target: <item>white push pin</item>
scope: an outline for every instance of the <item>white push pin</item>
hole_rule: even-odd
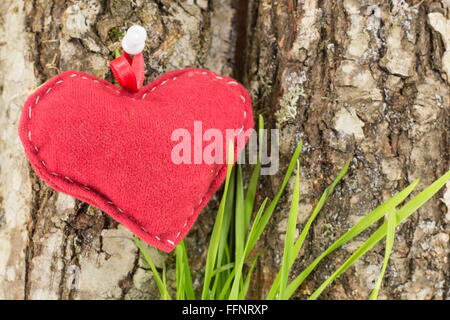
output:
[[[144,49],[147,36],[146,30],[142,26],[134,25],[128,29],[126,34],[122,40],[121,44],[124,51],[131,55],[135,55],[141,53]]]

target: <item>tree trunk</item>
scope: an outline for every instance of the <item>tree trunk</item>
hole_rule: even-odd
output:
[[[251,2],[249,29],[255,30],[249,46],[245,81],[252,90],[256,108],[281,129],[281,153],[288,159],[299,136],[305,140],[302,158],[300,223],[306,219],[321,192],[348,159],[352,159],[351,173],[338,188],[315,224],[309,242],[298,266],[299,270],[319,254],[358,219],[382,201],[414,180],[420,178],[422,188],[449,169],[449,102],[450,60],[445,50],[449,50],[450,1],[426,1],[416,5],[410,1],[302,0],[285,1],[255,1]],[[443,203],[436,197],[405,223],[397,234],[395,248],[380,298],[393,299],[443,299],[449,295],[449,218]],[[384,249],[381,244],[362,259],[324,294],[325,299],[367,299],[379,271]],[[269,285],[282,252],[279,237],[286,227],[286,214],[278,214],[267,237],[271,252],[261,264],[263,290]],[[342,263],[361,241],[348,245],[325,261],[299,291],[300,298],[307,295]],[[280,184],[279,177],[272,179],[272,185]]]
[[[449,168],[450,52],[450,0],[432,1],[280,0],[188,0],[182,1],[160,0],[147,1],[93,0],[54,1],[50,0],[7,0],[0,5],[0,299],[158,299],[159,295],[151,275],[140,258],[129,231],[98,210],[52,189],[38,179],[27,162],[17,135],[16,126],[23,102],[31,92],[48,78],[68,69],[76,69],[113,81],[108,65],[126,28],[135,23],[151,29],[145,54],[148,82],[167,71],[190,66],[207,68],[222,74],[236,77],[250,89],[256,113],[264,114],[268,126],[281,129],[281,169],[285,166],[299,138],[304,140],[301,177],[302,191],[298,227],[303,224],[322,191],[348,159],[352,159],[351,172],[338,187],[316,222],[296,268],[300,270],[364,214],[418,177],[423,188]],[[450,296],[449,231],[450,184],[446,193],[429,202],[399,229],[392,258],[380,298],[395,299],[444,299]],[[366,299],[378,274],[384,251],[381,244],[336,281],[322,296],[331,299]],[[279,266],[289,198],[285,198],[261,244],[263,255],[258,267],[252,297],[263,297]],[[187,238],[195,278],[200,279],[216,204],[213,200]],[[328,258],[299,290],[298,297],[304,298],[361,243],[362,236]],[[160,266],[166,259],[169,264],[168,279],[174,281],[173,257],[150,248],[152,255]],[[271,196],[280,183],[280,174],[264,179],[264,193]]]

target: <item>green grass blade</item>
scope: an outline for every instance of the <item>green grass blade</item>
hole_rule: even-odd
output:
[[[258,145],[259,149],[258,150],[258,160],[260,161],[262,158],[262,153],[264,141],[264,130],[265,126],[264,123],[264,119],[262,115],[260,114],[259,113],[258,120]]]
[[[220,238],[222,230],[222,225],[229,184],[230,177],[234,161],[234,147],[233,143],[229,143],[229,147],[227,156],[228,162],[227,172],[225,185],[223,195],[219,207],[212,233],[208,250],[205,268],[204,282],[201,296],[202,300],[208,300],[210,297],[210,285],[212,278],[212,276],[216,262],[219,245]]]
[[[398,211],[397,216],[397,225],[402,221],[407,218],[415,211],[419,208],[439,191],[442,187],[450,178],[450,170],[445,173],[445,174],[424,190],[407,203]]]
[[[300,169],[298,161],[297,164],[297,169],[291,204],[288,219],[288,224],[284,242],[284,250],[281,267],[280,274],[279,297],[281,299],[283,298],[285,290],[287,286],[288,277],[291,264],[291,262],[296,258],[292,257],[295,238],[296,227],[297,223],[299,202],[300,186],[299,187],[300,181]]]
[[[163,285],[166,289],[167,288],[167,284],[166,271],[166,267],[167,266],[163,265],[162,275],[162,279]],[[164,293],[163,300],[170,300],[169,294],[167,289]]]
[[[180,245],[178,245],[175,250],[176,252],[176,285],[177,283],[176,292],[176,299],[179,300],[185,300],[185,293],[184,280],[185,282],[184,275],[185,277],[184,269],[184,267],[185,269],[182,249]]]
[[[253,229],[248,238],[246,245],[248,249],[244,258],[249,254],[254,247],[256,243],[265,229],[267,224],[271,217],[288,182],[296,165],[301,152],[302,146],[302,141],[300,141],[296,148],[289,164],[288,168],[286,172],[281,186],[276,195],[262,215],[262,213],[256,214],[261,216],[255,224],[254,222],[252,229]],[[239,291],[236,284],[233,283],[233,294],[230,296],[236,299]],[[238,273],[239,282],[242,276]],[[242,267],[241,263],[238,263],[239,268],[243,268]],[[264,204],[265,207],[265,201]]]
[[[233,169],[230,178],[225,206],[222,230],[220,237],[220,242],[218,252],[217,265],[221,265],[229,263],[229,259],[227,258],[226,251],[226,246],[228,246],[228,238],[230,231],[231,227],[231,223],[234,217],[235,190],[236,182],[236,171],[234,167]]]
[[[220,300],[220,298],[216,295],[219,290],[219,297],[222,290],[222,288],[226,285],[229,275],[225,276],[227,277],[223,277],[220,282],[215,282],[212,292],[211,297],[212,300]],[[234,262],[227,264],[220,267],[214,270],[213,277],[215,277],[215,279],[217,279],[228,271],[232,274],[234,274],[234,270],[235,264]]]
[[[184,259],[185,271],[185,276],[184,278],[185,282],[185,286],[186,298],[190,300],[196,300],[196,297],[194,289],[193,284],[190,266],[189,265],[189,260],[187,255],[187,251],[183,242]]]
[[[253,212],[255,199],[256,197],[256,193],[259,181],[261,166],[259,162],[258,164],[256,164],[252,172],[252,173],[246,193],[244,202],[245,204],[245,215],[247,223],[248,226]]]
[[[343,273],[355,262],[362,256],[376,245],[383,237],[383,229],[378,229],[369,239],[364,242],[362,246],[355,251],[335,272],[323,282],[320,286],[307,300],[316,300],[328,285],[329,285],[338,277]],[[394,212],[396,210],[391,210]]]
[[[228,300],[232,300],[228,298],[229,296],[231,285],[233,281],[235,278],[235,270],[237,269],[232,269],[232,270],[229,276],[226,280],[218,296],[218,297],[219,300],[223,300],[227,299]]]
[[[256,215],[249,233],[245,247],[244,252],[244,261],[252,251],[254,248],[254,246],[259,239],[258,236],[260,233],[258,229],[259,223],[261,219],[262,213],[263,213],[269,198],[265,198],[258,211]]]
[[[268,199],[266,198],[261,205],[256,215],[253,223],[245,246],[244,253],[241,257],[239,261],[237,261],[236,267],[234,271],[234,279],[232,279],[233,283],[231,291],[229,297],[230,300],[234,300],[238,299],[239,293],[239,287],[241,282],[242,276],[242,271],[245,260],[249,254],[253,250],[253,246],[251,246],[251,243],[255,244],[257,242],[256,233],[256,226],[258,225],[261,215],[264,210]]]
[[[333,192],[336,186],[342,179],[347,173],[349,168],[350,162],[347,162],[338,174],[332,183],[332,184],[327,187],[321,196],[312,213],[304,227],[295,244],[289,268],[289,273],[292,268],[293,264],[298,256],[301,249],[312,224],[322,209],[329,197]],[[280,284],[280,278],[281,274],[279,270],[266,299],[271,300],[275,299],[277,295]]]
[[[295,257],[297,256],[301,249],[312,224],[322,209],[329,197],[333,192],[336,186],[342,179],[347,173],[349,168],[350,162],[347,162],[338,174],[334,181],[325,190],[318,202],[306,224],[301,233],[294,247]]]
[[[183,240],[176,248],[176,268],[177,290],[177,300],[184,300],[186,299],[191,300],[195,300],[195,292],[194,292],[192,279],[186,247]]]
[[[255,234],[254,238],[250,240],[249,247],[253,248],[257,240],[265,229],[267,224],[271,217],[290,178],[295,167],[301,152],[302,146],[302,141],[300,140],[290,161],[288,168],[286,172],[281,186],[274,198],[270,203],[261,218],[258,224],[255,229]]]
[[[247,230],[247,223],[244,211],[244,191],[241,166],[237,164],[236,172],[237,170],[236,181],[236,192],[235,215],[235,261],[239,261],[244,253],[245,237]]]
[[[147,250],[144,244],[139,238],[135,237],[134,236],[134,240],[135,244],[139,249],[146,262],[150,267],[157,286],[162,298],[166,300],[170,300],[170,295],[169,295],[167,287],[164,282],[156,268],[156,267]]]
[[[262,148],[264,141],[263,142],[264,130],[264,122],[263,117],[259,114],[258,141],[258,153],[257,162],[252,172],[252,173],[247,190],[245,198],[245,213],[248,225],[251,218],[253,212],[256,193],[258,188],[259,180],[261,169],[261,156]]]
[[[388,222],[384,222],[360,248],[332,275],[327,279],[322,284],[311,296],[310,299],[316,299],[331,282],[335,280],[338,276],[344,272],[357,260],[386,236],[387,232],[387,226]],[[438,179],[432,184],[408,202],[400,209],[396,213],[396,226],[400,225],[400,224],[417,210],[440,190],[450,178],[450,171],[448,171],[443,176]],[[384,213],[391,213],[392,209]]]
[[[343,235],[339,238],[327,249],[321,254],[288,285],[287,296],[290,297],[297,289],[315,268],[326,256],[364,231],[380,219],[388,212],[389,212],[403,202],[414,189],[420,180],[416,180],[403,190],[376,208],[365,216]]]
[[[256,257],[253,262],[245,278],[245,280],[241,291],[238,298],[239,300],[243,300],[246,298],[253,273],[257,263],[258,257]]]
[[[213,277],[217,276],[218,274],[226,271],[229,270],[233,269],[235,265],[235,263],[228,263],[230,264],[223,265],[220,267],[214,270]]]
[[[234,167],[230,176],[230,177],[227,195],[221,232],[220,233],[220,238],[216,264],[215,268],[219,268],[230,263],[230,250],[229,246],[230,242],[228,240],[231,232],[232,222],[234,218],[235,189],[236,181],[236,168]],[[222,272],[217,275],[217,277],[214,277],[214,282],[213,287],[211,291],[211,299],[215,299],[215,295],[219,287],[223,286],[229,273],[227,272]]]
[[[390,257],[393,247],[395,235],[396,221],[396,211],[392,211],[388,216],[387,228],[386,243],[384,258],[383,264],[378,278],[374,288],[370,296],[370,300],[377,300],[379,292]]]

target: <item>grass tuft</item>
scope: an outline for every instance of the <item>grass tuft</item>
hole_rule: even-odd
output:
[[[295,236],[297,231],[298,206],[300,198],[300,170],[299,159],[303,141],[298,143],[284,176],[281,186],[272,200],[266,198],[257,206],[259,184],[261,169],[261,156],[264,122],[260,115],[259,120],[259,155],[250,177],[247,188],[245,186],[242,167],[231,165],[234,156],[233,143],[229,144],[226,181],[210,239],[201,288],[195,288],[189,264],[189,260],[184,240],[175,249],[176,292],[174,296],[179,300],[194,300],[198,296],[203,300],[238,300],[246,299],[261,252],[258,252],[257,245],[277,207],[296,168],[296,173],[288,217],[288,223],[284,241],[282,264],[265,299],[290,299],[323,259],[336,250],[370,228],[378,224],[379,220],[386,216],[386,219],[350,257],[312,293],[308,299],[313,300],[318,298],[329,285],[379,242],[386,238],[385,254],[379,277],[369,298],[375,300],[378,296],[394,245],[395,232],[397,227],[438,192],[450,178],[450,170],[425,189],[399,208],[415,189],[419,181],[417,180],[364,216],[352,227],[336,240],[303,270],[297,275],[292,274],[292,270],[314,222],[326,203],[349,170],[350,162],[346,163],[334,180],[324,191],[296,240]],[[171,299],[166,280],[166,267],[164,266],[160,275],[144,244],[137,237],[134,241],[151,270],[162,299]]]

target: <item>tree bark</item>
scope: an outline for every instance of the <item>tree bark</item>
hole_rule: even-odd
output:
[[[420,188],[425,186],[449,169],[449,58],[449,1],[427,1],[419,3],[410,1],[294,0],[290,1],[251,1],[249,29],[254,31],[248,52],[245,82],[252,90],[256,108],[281,130],[281,151],[286,163],[299,137],[304,139],[301,181],[300,227],[307,218],[322,191],[348,159],[353,159],[350,174],[338,188],[320,215],[298,265],[298,271],[320,253],[364,214],[417,178],[421,179]],[[396,236],[395,248],[380,298],[395,299],[442,299],[449,297],[449,216],[443,202],[436,197],[404,223]],[[342,276],[322,297],[332,299],[366,299],[378,275],[383,255],[383,246],[379,245]],[[276,216],[266,242],[271,252],[261,263],[262,291],[267,290],[282,253],[280,236],[286,228],[287,208]],[[341,264],[365,237],[361,237],[328,258],[298,292],[298,297],[305,297]],[[280,184],[279,176],[271,180],[272,187]]]
[[[65,70],[76,69],[113,81],[108,65],[127,27],[138,23],[151,30],[145,51],[147,82],[170,70],[187,67],[204,67],[225,75],[237,77],[251,92],[256,113],[263,113],[268,127],[280,128],[281,169],[285,167],[299,138],[304,140],[301,177],[302,189],[298,228],[302,226],[321,193],[347,160],[352,159],[351,172],[338,187],[315,223],[295,270],[300,270],[364,214],[415,179],[420,178],[422,188],[449,169],[450,51],[450,4],[449,0],[429,1],[284,0],[280,1],[258,0],[155,0],[151,1],[89,0],[56,1],[52,0],[7,0],[0,5],[0,299],[157,299],[160,295],[133,242],[131,233],[99,210],[52,189],[39,180],[27,162],[17,135],[16,127],[23,102],[30,93],[47,79]],[[450,296],[449,245],[450,221],[450,183],[445,194],[441,193],[409,219],[398,231],[393,255],[380,298],[393,299],[444,299]],[[365,299],[375,282],[383,256],[383,246],[379,245],[336,281],[322,296],[331,299]],[[275,275],[282,253],[282,237],[285,231],[289,197],[285,197],[260,245],[262,253],[251,297],[263,297]],[[195,278],[200,281],[216,204],[213,199],[187,238]],[[365,234],[326,260],[296,294],[303,299],[350,254],[364,238]],[[148,248],[159,266],[167,261],[169,282],[174,283],[173,256]],[[263,180],[264,193],[270,196],[279,185],[281,173]]]

